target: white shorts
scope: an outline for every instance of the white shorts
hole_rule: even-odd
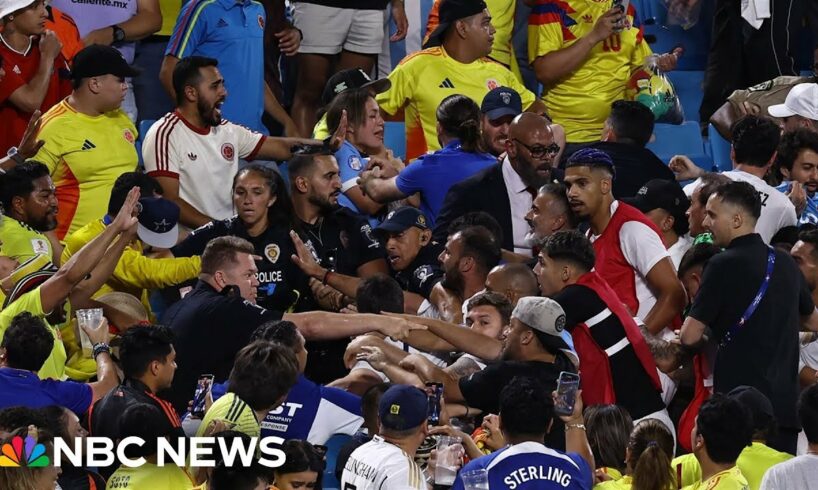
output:
[[[381,53],[384,34],[384,15],[382,10],[364,10],[337,8],[297,1],[293,3],[293,18],[295,27],[301,30],[304,36],[301,42],[298,52],[305,54],[316,54],[335,55],[344,50],[356,53],[367,54],[377,54]]]

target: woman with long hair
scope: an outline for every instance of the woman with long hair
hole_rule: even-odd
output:
[[[631,433],[633,429],[633,422],[631,416],[623,407],[616,405],[593,405],[587,407],[584,414],[588,440],[595,459],[596,474],[601,477],[605,475],[614,480],[620,479],[626,470],[625,455]]]
[[[443,100],[438,107],[436,112],[438,136],[442,149],[419,158],[398,172],[388,165],[383,165],[376,169],[362,173],[361,184],[366,195],[379,202],[388,202],[408,197],[416,193],[420,194],[420,208],[432,228],[448,191],[451,186],[489,167],[497,164],[497,158],[482,151],[480,141],[480,128],[481,114],[479,106],[469,97],[462,95],[451,95]]]
[[[636,424],[630,437],[627,448],[625,461],[626,465],[625,476],[618,480],[604,482],[595,487],[602,490],[673,490],[677,488],[676,479],[671,467],[671,459],[674,449],[674,439],[668,428],[660,421],[653,419],[647,419]]]
[[[202,254],[208,242],[214,238],[231,235],[246,239],[253,244],[256,253],[262,260],[257,261],[258,273],[257,303],[264,308],[279,311],[291,311],[305,293],[309,293],[308,278],[289,258],[295,251],[289,232],[293,229],[298,229],[290,199],[283,178],[275,171],[259,165],[251,165],[240,170],[234,178],[232,185],[232,198],[236,216],[227,220],[213,221],[194,231],[184,240],[169,251],[175,256],[182,257]]]

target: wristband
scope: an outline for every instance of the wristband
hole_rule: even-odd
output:
[[[110,346],[104,342],[100,342],[102,343],[97,343],[93,345],[92,357],[95,359],[100,354],[104,352],[110,355]]]
[[[322,282],[323,285],[327,285],[329,277],[332,272],[330,269],[327,269],[323,277]]]

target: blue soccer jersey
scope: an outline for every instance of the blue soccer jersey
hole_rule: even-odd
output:
[[[563,453],[536,442],[524,442],[503,449],[472,461],[462,468],[460,473],[481,469],[488,470],[489,488],[500,488],[512,490],[589,489],[594,485],[590,467],[587,462],[576,453]],[[459,474],[452,490],[464,490],[464,484]]]

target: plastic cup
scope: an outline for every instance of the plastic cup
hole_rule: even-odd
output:
[[[485,469],[477,469],[460,474],[465,490],[489,490],[489,484],[488,471]]]
[[[453,485],[455,480],[462,452],[461,445],[461,438],[450,436],[440,436],[437,441],[436,450],[436,463],[434,479],[436,485]]]
[[[93,329],[99,325],[103,317],[103,312],[102,308],[93,308],[89,309],[80,309],[76,311],[78,333],[84,357],[92,357],[93,345],[90,339],[83,329],[83,326]]]

